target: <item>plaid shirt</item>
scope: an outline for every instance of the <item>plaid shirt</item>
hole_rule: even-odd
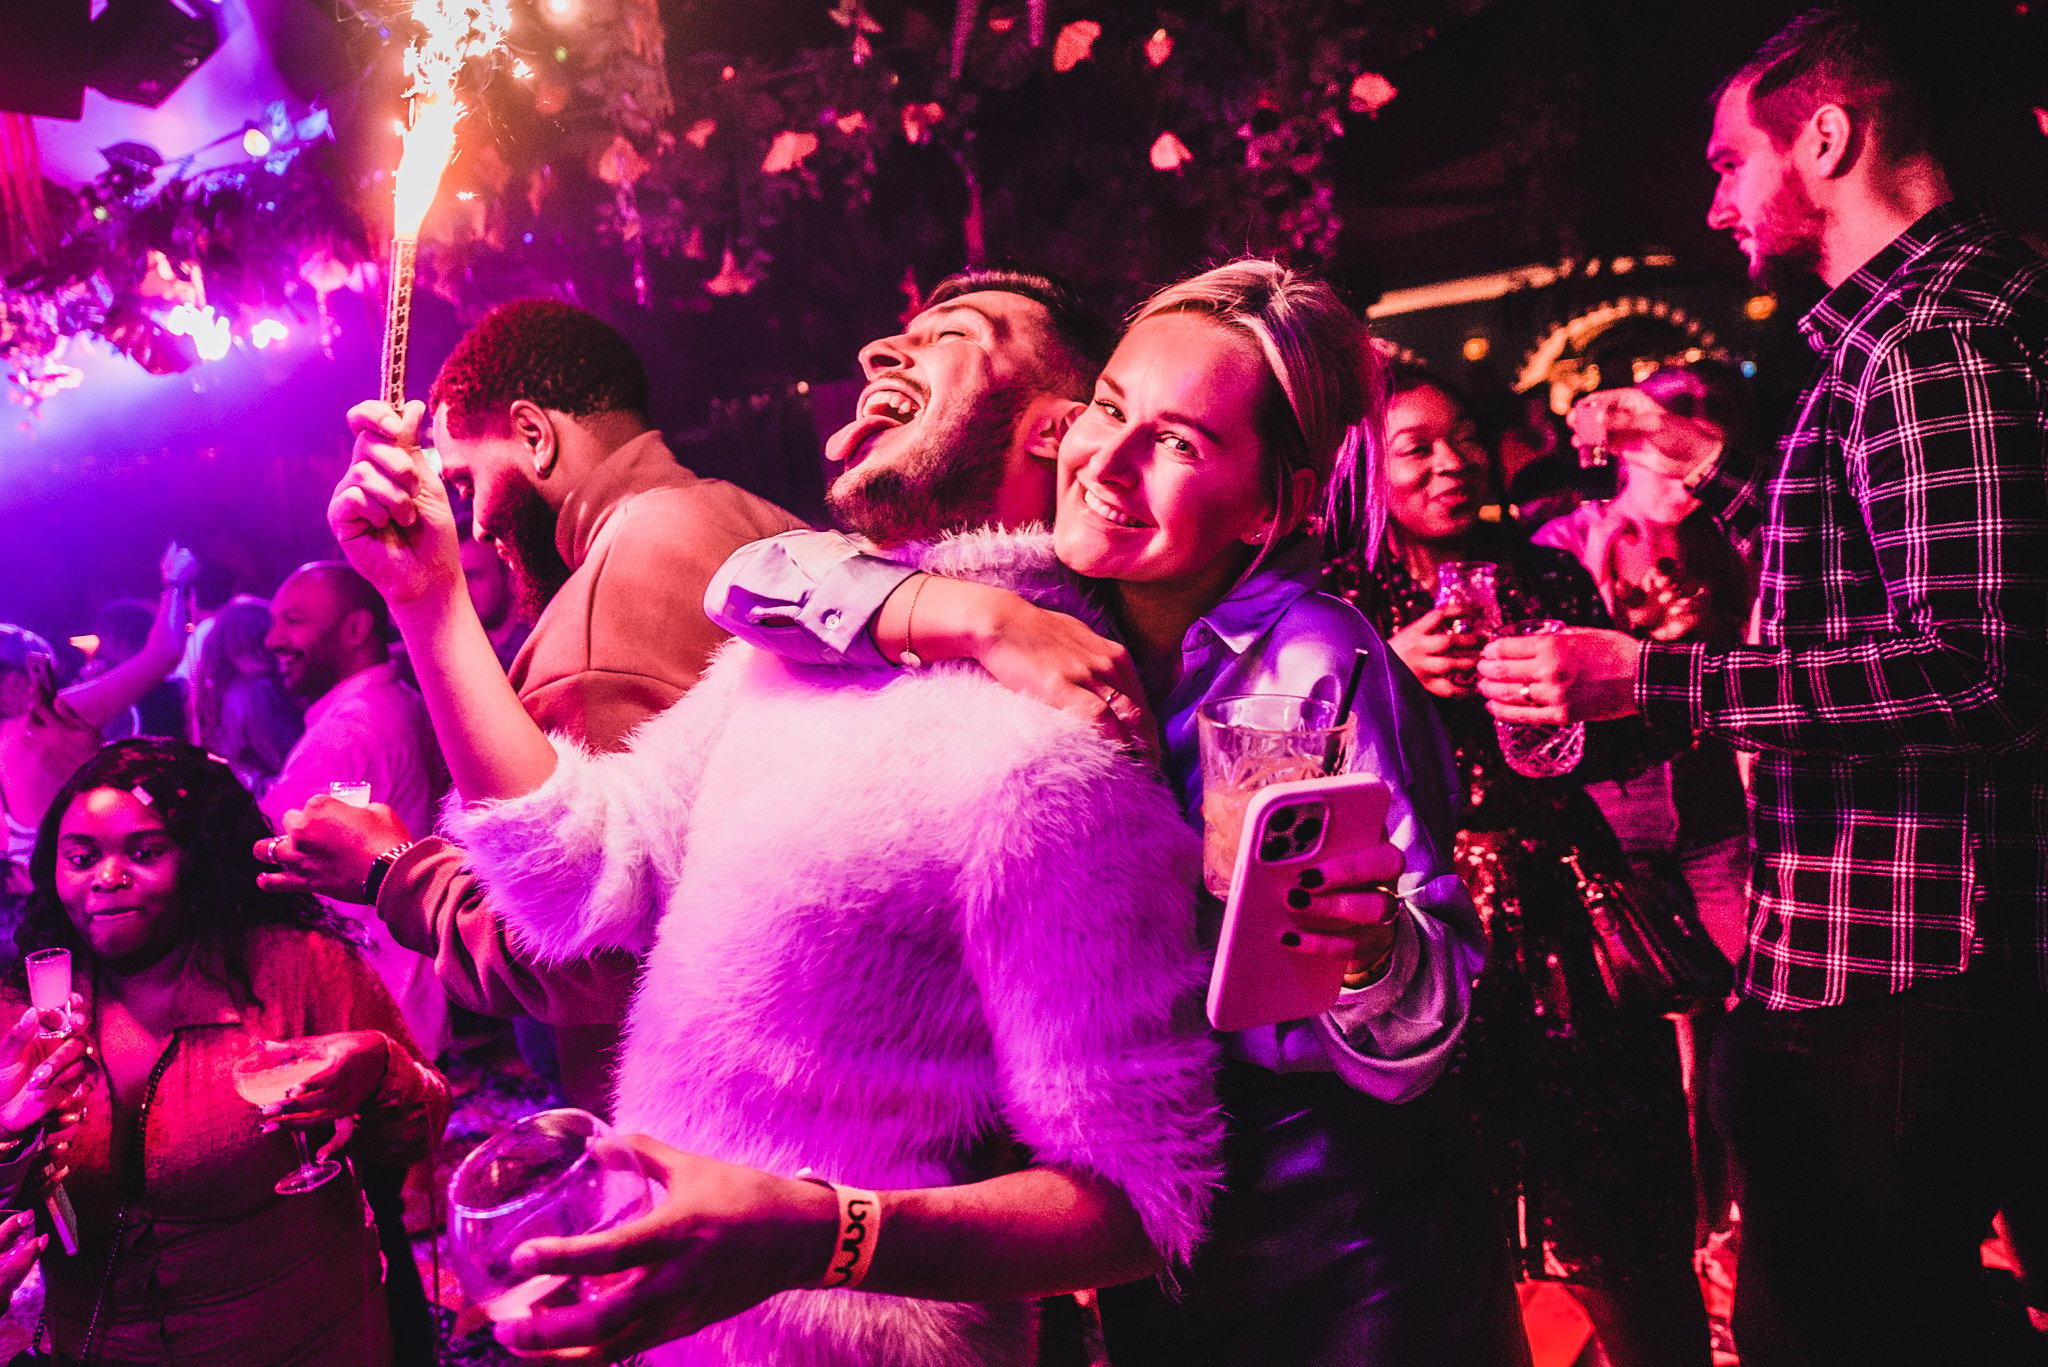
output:
[[[1774,472],[1715,471],[1699,492],[1730,534],[1761,553],[1762,635],[1756,647],[1647,644],[1635,690],[1645,718],[1662,726],[1697,728],[1761,753],[1753,778],[1754,896],[1741,993],[1774,1008],[1815,1007],[1900,991],[1919,981],[1981,967],[2048,988],[2048,530],[2048,262],[1988,222],[1950,204],[1927,215],[1835,289],[1800,324],[1821,360]]]

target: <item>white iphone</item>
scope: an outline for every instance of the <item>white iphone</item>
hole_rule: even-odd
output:
[[[1341,958],[1303,955],[1282,939],[1294,928],[1287,901],[1305,871],[1339,854],[1383,839],[1391,792],[1383,782],[1368,775],[1344,774],[1276,783],[1259,791],[1248,805],[1207,996],[1207,1015],[1217,1030],[1234,1031],[1321,1015],[1337,1003],[1347,962]]]

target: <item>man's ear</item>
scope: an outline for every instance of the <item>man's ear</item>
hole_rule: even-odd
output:
[[[1825,104],[1814,111],[1802,135],[1807,144],[1807,160],[1816,179],[1833,179],[1845,174],[1858,160],[1861,145],[1868,136],[1864,122],[1839,105]]]
[[[528,400],[515,400],[510,407],[510,419],[513,436],[527,448],[536,479],[546,480],[557,466],[560,450],[554,421],[546,411]]]
[[[354,608],[344,613],[336,627],[343,645],[351,649],[361,646],[374,638],[376,631],[375,619],[369,610],[362,608]]]
[[[1044,410],[1033,419],[1025,450],[1030,458],[1049,462],[1056,461],[1062,440],[1077,418],[1085,409],[1087,405],[1071,401],[1058,401],[1045,406]]]

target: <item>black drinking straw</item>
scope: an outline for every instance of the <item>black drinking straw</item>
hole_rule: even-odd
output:
[[[1337,706],[1333,729],[1341,729],[1351,716],[1360,684],[1369,659],[1369,650],[1361,648],[1356,651],[1353,665]],[[1324,775],[1335,775],[1341,756],[1341,737],[1334,735],[1327,746],[1323,766]]]

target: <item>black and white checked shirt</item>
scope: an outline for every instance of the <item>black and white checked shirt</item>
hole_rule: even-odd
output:
[[[1761,641],[1753,647],[1647,644],[1636,684],[1641,711],[1656,725],[1700,729],[1760,753],[1753,780],[1753,901],[1741,993],[1774,1008],[1817,1007],[1899,991],[1919,981],[1980,967],[2048,988],[2048,262],[1985,219],[1952,204],[1931,212],[1830,293],[1800,324],[1821,361],[1773,471],[1718,470],[1699,490],[1726,530],[1761,556]]]

